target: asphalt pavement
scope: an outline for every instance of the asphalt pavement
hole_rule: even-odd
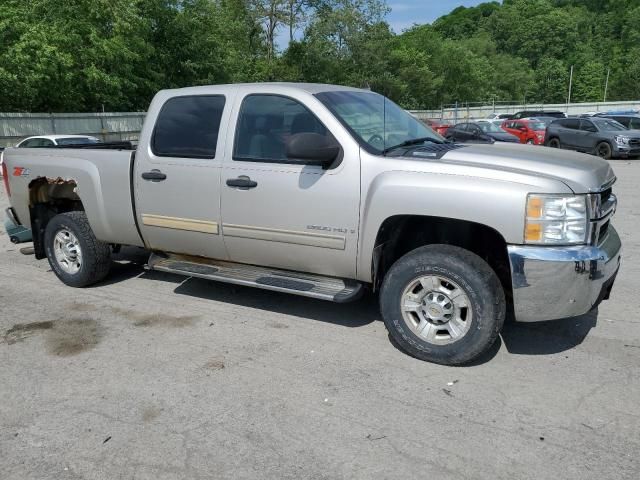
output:
[[[508,324],[495,348],[470,367],[445,367],[422,362],[403,354],[390,343],[373,295],[347,306],[143,270],[146,252],[135,248],[123,249],[108,280],[89,289],[71,289],[56,279],[46,260],[38,261],[0,234],[0,478],[7,480],[44,479],[445,479],[640,479],[640,194],[640,161],[615,161],[619,207],[614,223],[624,244],[623,264],[611,297],[597,311],[579,318],[532,324]],[[9,201],[2,190],[0,205],[3,211]]]

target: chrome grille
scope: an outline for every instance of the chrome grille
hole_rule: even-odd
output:
[[[617,207],[617,197],[612,193],[612,189],[609,185],[608,187],[598,192],[593,193],[589,195],[590,203],[591,231],[590,240],[592,245],[599,245],[606,240],[610,224],[610,220],[614,213]]]

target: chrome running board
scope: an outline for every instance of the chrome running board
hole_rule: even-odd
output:
[[[357,281],[311,274],[208,259],[205,258],[171,254],[167,256],[152,253],[146,266],[147,270],[154,270],[234,284],[293,294],[340,303],[344,303],[358,299],[363,292],[363,285]]]

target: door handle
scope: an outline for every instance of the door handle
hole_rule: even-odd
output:
[[[142,173],[141,176],[144,180],[148,180],[150,181],[157,182],[165,180],[168,176],[160,171],[161,170],[156,169],[150,170],[152,171]]]
[[[227,179],[226,182],[227,186],[240,188],[241,189],[249,189],[257,187],[258,184],[247,176],[242,176],[232,179]]]

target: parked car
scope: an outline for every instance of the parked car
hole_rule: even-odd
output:
[[[501,129],[500,127],[488,122],[479,122],[475,123],[461,123],[454,126],[447,131],[446,138],[452,142],[471,143],[513,142],[515,143],[520,142],[517,137]]]
[[[495,112],[488,115],[487,115],[486,119],[489,120],[501,120],[510,119],[513,115],[514,114],[502,113],[495,113]]]
[[[550,123],[558,119],[554,117],[529,117],[529,120],[543,122],[545,125],[546,128]]]
[[[601,116],[622,115],[636,115],[640,114],[640,111],[631,109],[632,110],[620,110],[614,111],[614,110],[603,112],[599,112],[594,115],[596,116]]]
[[[640,115],[631,115],[627,114],[625,115],[603,115],[598,118],[608,118],[614,120],[628,128],[636,130],[640,130]]]
[[[428,126],[439,134],[443,136],[444,136],[451,125],[447,123],[440,121],[428,119],[424,120],[424,121]]]
[[[58,146],[65,146],[82,145],[97,144],[101,141],[96,137],[84,135],[47,135],[45,136],[35,136],[29,137],[21,141],[16,147],[19,148],[50,148]]]
[[[640,155],[640,132],[628,129],[617,121],[607,118],[593,117],[589,119],[581,118],[574,118],[560,119],[553,122],[547,127],[546,136],[546,145],[553,148],[564,148],[594,154],[606,159],[615,158],[627,158],[631,156]]]
[[[521,119],[519,120],[507,120],[502,123],[502,129],[518,137],[520,143],[527,144],[544,145],[546,125],[543,121],[532,119]]]
[[[521,111],[514,114],[511,118],[514,119],[521,119],[535,117],[544,117],[565,118],[566,116],[564,112],[559,111],[537,110],[524,110],[526,111]]]
[[[488,123],[496,126],[501,128],[501,126],[504,121],[503,119],[478,119],[474,120],[474,123],[478,123],[480,124],[484,123]]]
[[[145,246],[153,251],[148,262],[149,269],[339,302],[355,301],[366,287],[379,295],[382,318],[395,343],[415,357],[444,364],[459,364],[471,361],[489,349],[501,330],[507,309],[520,321],[548,320],[585,314],[609,296],[620,261],[620,239],[610,221],[617,205],[611,188],[616,178],[610,164],[596,157],[549,149],[532,149],[517,145],[465,145],[449,143],[401,108],[374,92],[340,86],[264,83],[210,86],[162,91],[156,95],[147,113],[137,151],[94,149],[7,149],[2,166],[12,214],[19,224],[33,226],[35,257],[47,258],[54,274],[68,286],[85,287],[107,277],[113,245]]]

